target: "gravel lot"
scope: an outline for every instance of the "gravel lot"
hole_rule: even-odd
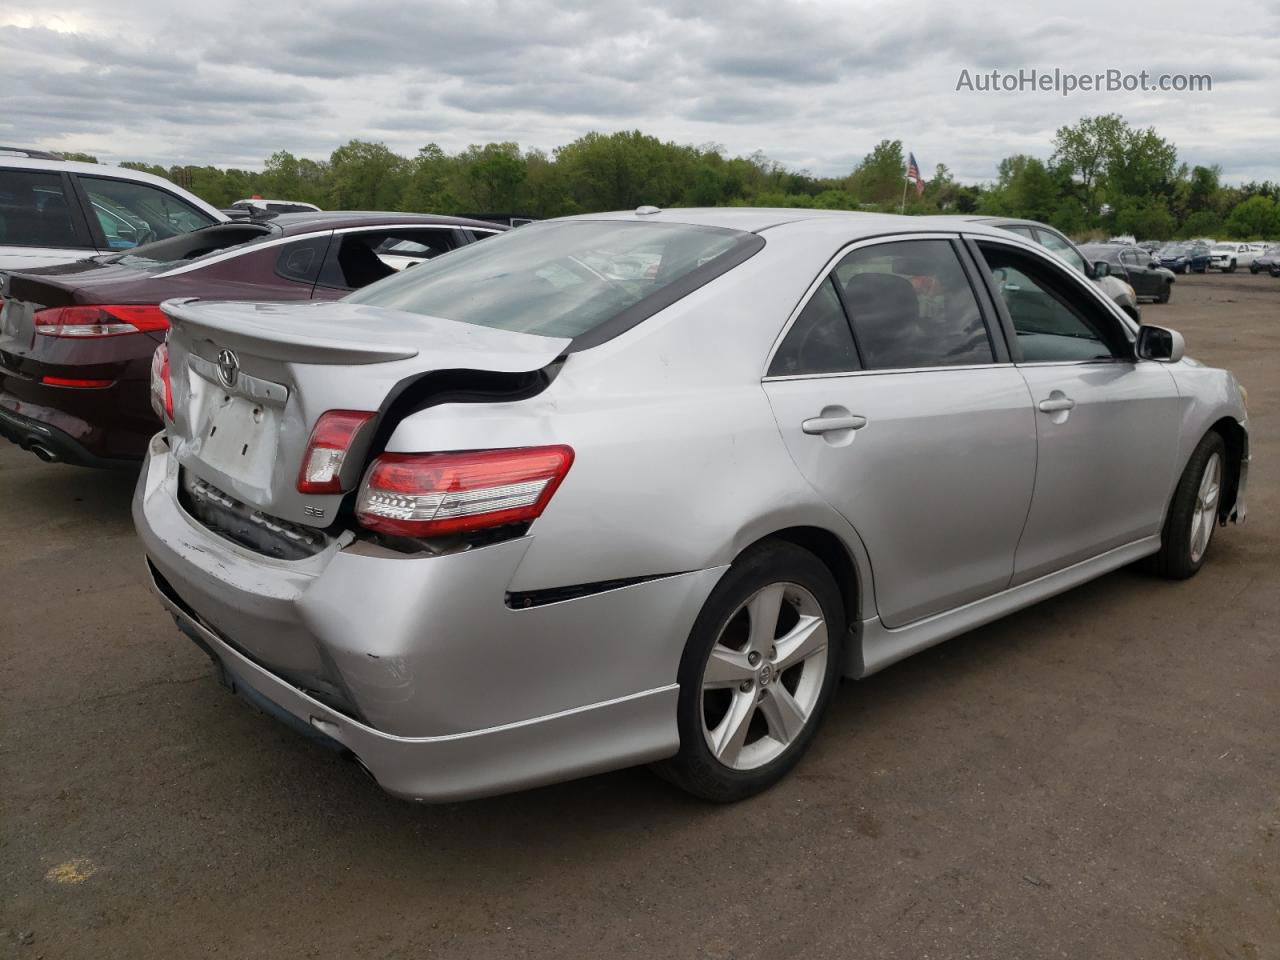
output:
[[[205,656],[180,635],[144,586],[141,556],[128,513],[133,478],[41,463],[7,443],[0,454],[0,958],[274,957],[855,958],[1259,958],[1280,956],[1280,489],[1280,280],[1246,274],[1179,277],[1171,304],[1144,306],[1144,318],[1182,330],[1192,356],[1232,368],[1249,389],[1254,461],[1247,525],[1218,531],[1207,566],[1193,581],[1170,585],[1127,569],[934,649],[862,683],[846,683],[814,750],[787,781],[762,797],[730,809],[701,805],[638,769],[468,805],[420,807],[387,798],[355,768],[256,713],[216,684]]]

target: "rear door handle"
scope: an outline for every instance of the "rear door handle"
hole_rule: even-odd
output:
[[[868,422],[866,417],[858,415],[846,415],[844,416],[820,417],[807,419],[802,422],[802,430],[805,434],[816,435],[842,430],[858,430],[865,426]]]
[[[1073,399],[1066,397],[1060,397],[1039,401],[1038,408],[1040,411],[1048,413],[1071,410],[1075,407],[1076,403]]]

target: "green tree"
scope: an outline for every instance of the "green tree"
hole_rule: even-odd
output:
[[[1280,234],[1280,209],[1271,198],[1263,195],[1255,195],[1236,205],[1232,210],[1225,223],[1226,231],[1232,239],[1245,240],[1268,239]]]
[[[1115,228],[1118,233],[1131,235],[1140,239],[1166,240],[1172,237],[1176,228],[1175,220],[1163,198],[1150,197],[1143,200],[1128,200],[1117,212],[1115,218]]]
[[[847,179],[844,188],[857,202],[875,204],[886,208],[900,203],[905,182],[906,163],[900,140],[886,140],[881,141],[862,160]]]
[[[1177,231],[1181,238],[1216,237],[1222,233],[1222,220],[1217,214],[1210,211],[1202,211],[1193,214],[1188,217]]]
[[[1115,156],[1128,125],[1118,114],[1107,114],[1096,117],[1084,117],[1075,126],[1065,126],[1058,129],[1053,142],[1052,164],[1062,169],[1069,177],[1090,221],[1095,221],[1101,206],[1102,190],[1110,159]]]
[[[1004,158],[999,164],[997,184],[988,194],[980,209],[994,215],[1025,218],[1041,221],[1051,221],[1061,202],[1062,184],[1040,159],[1023,154]]]
[[[331,206],[335,209],[362,210],[393,210],[397,208],[406,177],[406,161],[381,143],[353,140],[332,152],[329,163],[330,173],[328,191]]]
[[[512,142],[471,145],[457,157],[458,178],[456,192],[470,212],[517,212],[523,208],[526,182],[526,166],[518,145]]]

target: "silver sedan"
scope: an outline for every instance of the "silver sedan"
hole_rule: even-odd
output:
[[[1038,246],[999,229],[951,220],[792,210],[641,210],[534,224],[448,254],[333,303],[269,304],[169,301],[170,334],[153,363],[152,400],[165,421],[140,475],[133,511],[160,599],[233,690],[303,732],[356,758],[388,792],[420,800],[458,800],[646,762],[692,793],[717,801],[742,799],[778,781],[807,749],[841,677],[862,678],[922,649],[1137,560],[1164,577],[1189,578],[1204,563],[1217,527],[1242,518],[1249,451],[1244,391],[1229,374],[1186,358],[1177,332],[1135,324],[1084,278]]]

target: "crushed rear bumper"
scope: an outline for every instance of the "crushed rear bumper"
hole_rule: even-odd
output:
[[[132,510],[155,590],[180,627],[216,661],[228,685],[299,729],[332,742],[354,755],[386,790],[409,799],[448,801],[513,790],[660,759],[678,750],[676,673],[685,641],[706,597],[724,571],[721,567],[673,575],[526,608],[513,608],[505,593],[532,540],[528,536],[442,557],[398,555],[339,539],[321,553],[298,561],[268,558],[222,538],[185,512],[176,494],[178,465],[161,436],[153,440],[139,479]]]

